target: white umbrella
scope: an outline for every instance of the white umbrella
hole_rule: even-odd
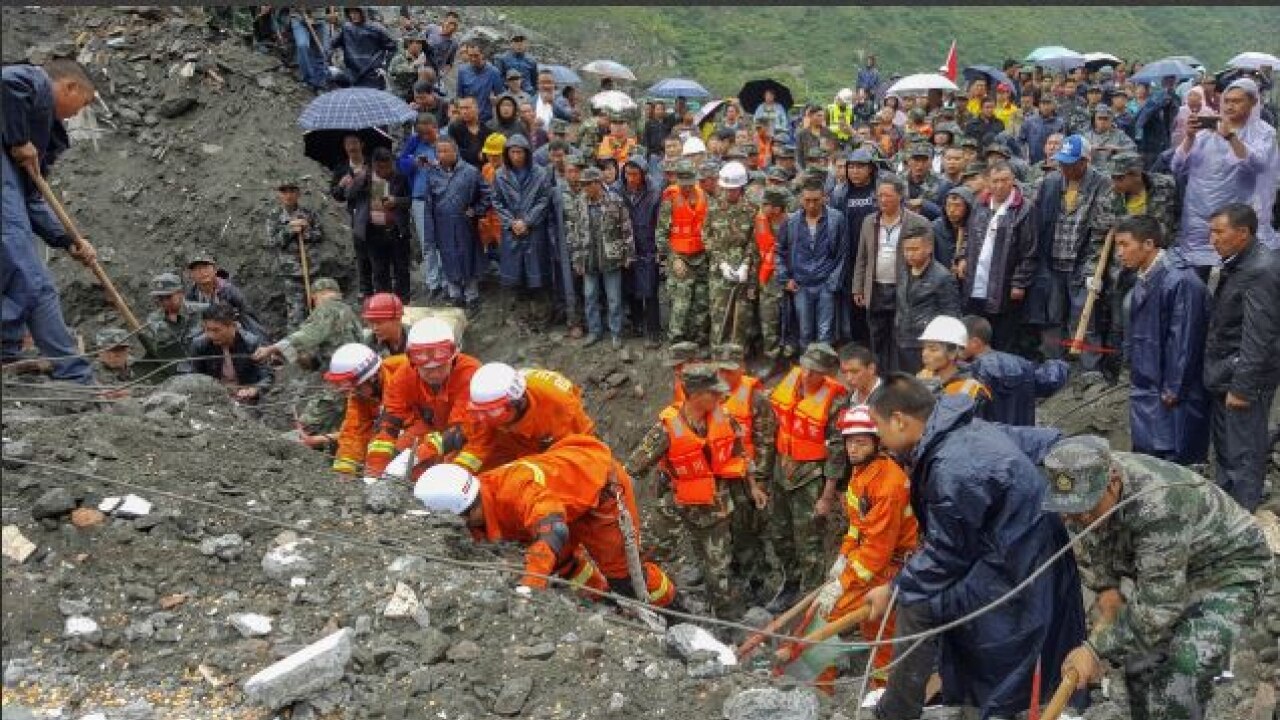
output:
[[[1111,54],[1103,52],[1093,52],[1089,53],[1084,53],[1083,57],[1087,66],[1119,65],[1122,62],[1119,58]]]
[[[1280,58],[1263,52],[1254,52],[1253,51],[1240,53],[1227,62],[1227,67],[1241,69],[1257,70],[1264,66],[1269,66],[1276,70],[1280,70]]]
[[[609,60],[596,60],[583,65],[580,71],[600,77],[633,82],[637,79],[633,72],[625,66],[617,62]]]
[[[906,96],[927,94],[930,90],[959,91],[958,86],[943,75],[935,73],[921,73],[906,76],[893,83],[886,92],[886,96]]]
[[[589,102],[590,106],[594,108],[601,108],[613,112],[624,112],[628,110],[632,110],[638,107],[634,100],[624,92],[613,90],[598,93],[592,97]]]

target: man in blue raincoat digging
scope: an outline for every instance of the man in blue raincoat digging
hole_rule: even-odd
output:
[[[908,375],[894,374],[870,398],[869,407],[884,446],[906,462],[910,472],[912,508],[920,524],[920,548],[907,562],[891,584],[869,590],[866,600],[875,618],[884,615],[894,586],[897,590],[897,638],[924,632],[988,607],[1033,573],[1069,541],[1060,519],[1041,510],[1046,488],[1041,472],[1001,428],[975,418],[972,400],[960,395],[936,399],[924,384]],[[896,650],[903,658],[890,674],[887,690],[876,708],[877,719],[906,720],[920,716],[926,681],[937,663],[942,681],[942,701],[944,705],[977,707],[981,718],[1011,718],[1028,707],[1037,666],[1042,674],[1040,702],[1046,701],[1058,684],[1063,658],[1084,639],[1085,629],[1080,583],[1073,557],[1069,552],[1013,598],[956,628],[929,639],[907,654],[911,641]]]

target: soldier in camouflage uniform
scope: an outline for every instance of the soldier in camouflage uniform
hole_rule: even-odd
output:
[[[583,192],[566,203],[564,218],[566,231],[565,237],[570,246],[573,273],[583,278],[588,335],[584,343],[584,348],[601,341],[605,323],[601,306],[602,294],[607,305],[607,323],[614,349],[622,349],[622,322],[623,318],[622,271],[633,262],[636,252],[630,214],[621,197],[604,186],[602,172],[596,168],[588,168],[582,174]]]
[[[153,277],[150,283],[150,294],[159,306],[149,314],[139,335],[139,339],[146,351],[145,366],[151,377],[162,379],[180,371],[186,372],[183,361],[192,342],[202,331],[201,314],[208,306],[202,303],[191,302],[185,299],[183,282],[176,273],[166,272]]]
[[[771,505],[770,527],[776,556],[787,574],[783,588],[769,605],[770,612],[781,612],[795,603],[801,592],[820,585],[829,562],[824,561],[829,550],[828,536],[839,533],[837,485],[847,474],[847,457],[843,450],[843,438],[837,425],[839,411],[844,405],[847,391],[834,377],[839,369],[839,360],[835,350],[825,343],[812,343],[805,349],[798,365],[771,391],[769,399],[778,419],[774,483],[770,489]]]
[[[675,497],[676,510],[702,570],[705,592],[713,614],[721,618],[737,617],[742,611],[737,584],[730,582],[735,504],[731,485],[746,483],[752,501],[762,508],[768,499],[754,474],[751,460],[745,456],[743,430],[737,422],[725,414],[720,406],[728,387],[719,377],[717,366],[698,362],[682,369],[681,380],[687,396],[682,403],[674,403],[662,412],[659,420],[645,436],[626,464],[629,473],[637,479],[657,464],[662,466],[667,480],[658,491],[671,490]]]
[[[343,344],[361,342],[362,328],[360,319],[343,300],[341,289],[336,280],[329,278],[319,278],[312,285],[315,308],[303,324],[284,339],[259,349],[253,356],[257,362],[265,362],[274,357],[281,357],[308,370],[321,372],[328,367],[330,355]],[[324,447],[319,437],[337,429],[341,423],[345,407],[345,396],[326,385],[322,389],[311,395],[297,417],[306,442],[308,437],[316,436],[315,447]]]
[[[113,385],[129,382],[135,378],[132,369],[133,359],[130,355],[129,332],[117,327],[109,327],[98,331],[95,337],[95,346],[97,350],[97,356],[93,364],[94,377],[99,385]]]
[[[300,326],[306,318],[308,313],[298,240],[300,236],[307,250],[308,270],[314,273],[319,265],[315,247],[324,239],[318,215],[313,211],[299,205],[299,186],[293,182],[283,182],[277,188],[279,205],[267,219],[267,232],[270,247],[276,249],[275,272],[285,280],[285,296],[287,311],[287,327],[294,328]]]
[[[728,387],[722,409],[742,427],[746,454],[749,459],[756,486],[763,490],[769,486],[774,470],[777,420],[761,381],[745,372],[745,350],[740,344],[728,343],[715,347],[713,355],[720,368],[720,375]],[[760,507],[747,483],[735,482],[728,485],[734,504],[734,511],[731,518],[733,556],[732,577],[737,581],[742,581],[750,591],[753,601],[764,601],[760,596],[768,570],[764,539],[768,523],[767,511]]]
[[[608,110],[596,107],[591,118],[582,123],[579,129],[578,144],[579,153],[585,158],[595,158],[601,141],[610,134],[610,116]]]
[[[1258,610],[1261,593],[1274,578],[1275,566],[1263,533],[1256,521],[1220,488],[1183,466],[1139,454],[1111,451],[1105,439],[1094,435],[1065,439],[1052,449],[1043,463],[1050,483],[1044,509],[1061,514],[1068,527],[1078,530],[1094,522],[1126,499],[1133,499],[1081,540],[1076,556],[1087,586],[1098,594],[1099,617],[1087,641],[1067,655],[1062,670],[1075,669],[1081,689],[1103,677],[1103,659],[1125,669],[1132,717],[1138,720],[1181,720],[1201,717],[1213,691],[1213,682],[1226,666],[1233,641]],[[1133,582],[1133,595],[1124,598],[1120,589],[1125,578]]]
[[[782,187],[772,187],[765,190],[763,203],[755,220],[755,242],[758,267],[756,274],[756,284],[748,293],[754,321],[752,325],[758,324],[764,355],[775,360],[781,352],[780,334],[781,326],[782,288],[774,276],[776,235],[794,204],[794,197]]]
[[[703,226],[708,205],[706,194],[696,186],[697,173],[691,162],[681,160],[676,169],[677,184],[664,191],[659,213],[656,235],[659,257],[668,259],[667,287],[671,305],[667,338],[673,343],[689,340],[704,346],[709,346],[708,263],[703,242]]]
[[[938,179],[931,171],[932,151],[927,145],[917,144],[905,150],[906,157],[905,161],[906,171],[903,177],[907,184],[907,197],[906,206],[913,212],[924,215],[931,221],[941,214],[940,208],[933,201],[937,191]]]
[[[749,321],[749,304],[745,290],[754,285],[757,261],[753,243],[755,210],[744,197],[747,174],[741,162],[730,162],[722,168],[717,179],[721,195],[709,200],[703,235],[710,272],[708,280],[710,317],[714,342],[729,341],[745,347],[748,339]],[[718,337],[731,309],[733,313],[727,337]],[[730,307],[735,287],[739,288],[736,302]]]

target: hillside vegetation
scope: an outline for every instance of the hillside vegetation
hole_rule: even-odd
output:
[[[716,93],[734,92],[744,80],[767,74],[788,83],[797,94],[826,97],[842,86],[851,85],[863,57],[869,52],[877,54],[882,71],[903,73],[933,71],[943,62],[952,39],[957,39],[960,64],[997,63],[1007,57],[1020,59],[1038,45],[1064,45],[1080,52],[1105,51],[1124,57],[1153,59],[1173,54],[1192,54],[1215,69],[1242,50],[1278,51],[1275,34],[1259,32],[1264,28],[1280,28],[1280,7],[1022,7],[1004,8],[892,7],[562,7],[530,6],[493,8],[539,35],[550,45],[570,48],[586,57],[610,57],[633,67],[645,87],[651,81],[675,75],[692,76]]]

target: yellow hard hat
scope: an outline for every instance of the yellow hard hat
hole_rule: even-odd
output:
[[[487,155],[500,155],[504,150],[506,142],[506,137],[499,133],[492,133],[486,139],[481,152]]]

